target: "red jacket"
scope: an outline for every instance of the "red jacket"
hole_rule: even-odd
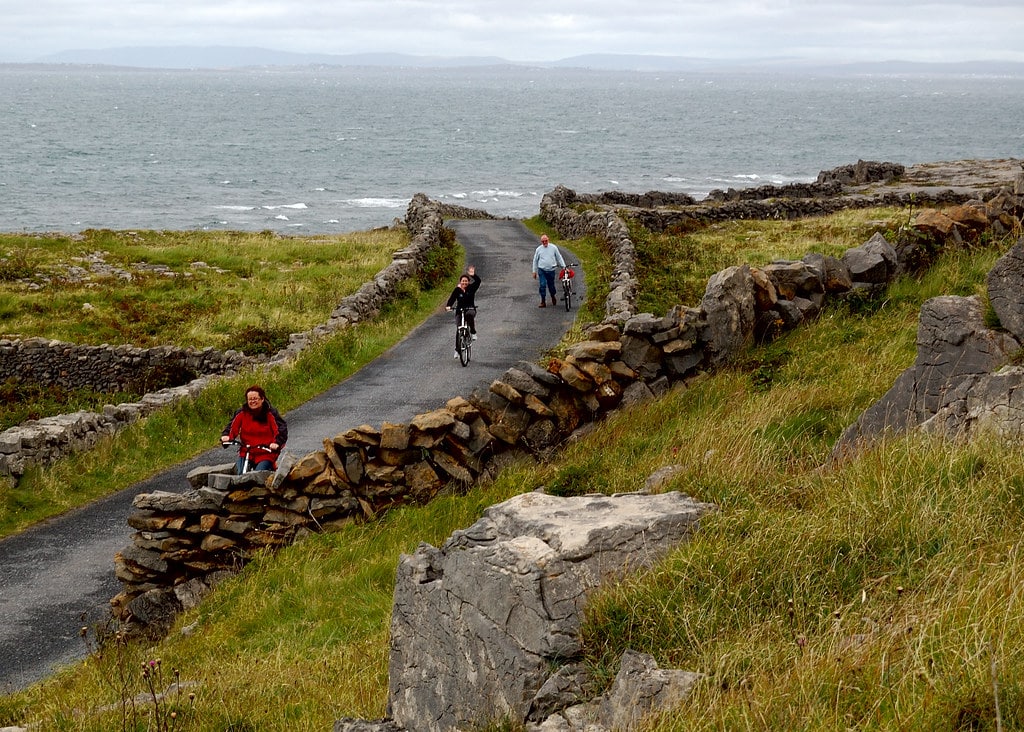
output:
[[[278,429],[276,421],[272,413],[268,410],[266,422],[260,422],[247,410],[243,410],[237,413],[231,423],[228,434],[229,439],[239,438],[243,444],[239,451],[239,456],[244,458],[247,444],[251,448],[250,457],[251,461],[255,463],[265,459],[269,459],[276,463],[280,453],[280,448],[276,451],[272,451],[265,447],[261,448],[255,446],[265,446],[278,441]]]

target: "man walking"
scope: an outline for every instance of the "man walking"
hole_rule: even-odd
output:
[[[546,307],[545,296],[545,290],[549,291],[552,305],[556,304],[556,295],[555,276],[557,267],[565,268],[565,262],[557,246],[550,244],[548,235],[541,235],[540,244],[536,249],[533,259],[533,278],[539,280],[540,308]]]

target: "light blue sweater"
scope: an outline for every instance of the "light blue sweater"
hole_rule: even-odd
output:
[[[545,270],[554,270],[556,265],[565,268],[565,262],[558,248],[553,244],[549,244],[545,247],[542,243],[536,250],[533,259],[533,272],[536,273],[538,269]]]

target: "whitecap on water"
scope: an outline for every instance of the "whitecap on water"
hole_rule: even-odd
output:
[[[262,208],[266,210],[274,210],[283,208],[288,209],[306,209],[309,207],[304,203],[293,203],[295,204],[271,205],[263,205]]]
[[[383,208],[403,208],[407,207],[411,199],[368,198],[358,198],[356,199],[345,199],[341,202],[351,206],[364,208],[368,207]]]

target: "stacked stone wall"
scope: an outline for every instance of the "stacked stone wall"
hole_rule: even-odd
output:
[[[124,588],[113,604],[120,618],[150,624],[195,602],[218,578],[242,565],[256,550],[288,543],[304,533],[371,518],[396,505],[426,502],[444,490],[466,486],[495,473],[511,456],[545,457],[578,429],[623,406],[644,401],[732,359],[757,340],[769,339],[816,316],[830,299],[877,291],[907,268],[915,247],[891,244],[878,234],[838,258],[810,254],[797,261],[779,261],[758,269],[745,265],[727,268],[711,277],[699,307],[676,306],[663,316],[618,310],[585,331],[586,339],[569,347],[564,358],[553,358],[546,368],[525,361],[515,365],[484,389],[450,400],[445,407],[402,424],[365,425],[324,440],[322,450],[283,463],[276,473],[232,475],[230,465],[199,470],[190,476],[190,488],[183,494],[145,494],[137,497],[128,522],[137,529],[132,544],[116,556],[117,574]],[[978,235],[981,217],[993,228],[1021,215],[1021,199],[1009,197],[1002,206],[976,201],[951,214],[952,229],[942,235],[925,216],[913,246],[927,239],[937,248]],[[636,256],[622,223],[612,214],[558,209],[553,201],[569,199],[563,188],[545,197],[545,215],[597,236],[611,235],[624,260]],[[622,271],[632,273],[632,264],[622,262]]]
[[[130,346],[84,345],[39,338],[21,340],[0,339],[0,382],[11,380],[70,390],[88,389],[100,392],[122,392],[147,393],[168,386],[182,385],[201,375],[229,373],[251,364],[252,359],[238,352],[172,347],[141,348]]]

